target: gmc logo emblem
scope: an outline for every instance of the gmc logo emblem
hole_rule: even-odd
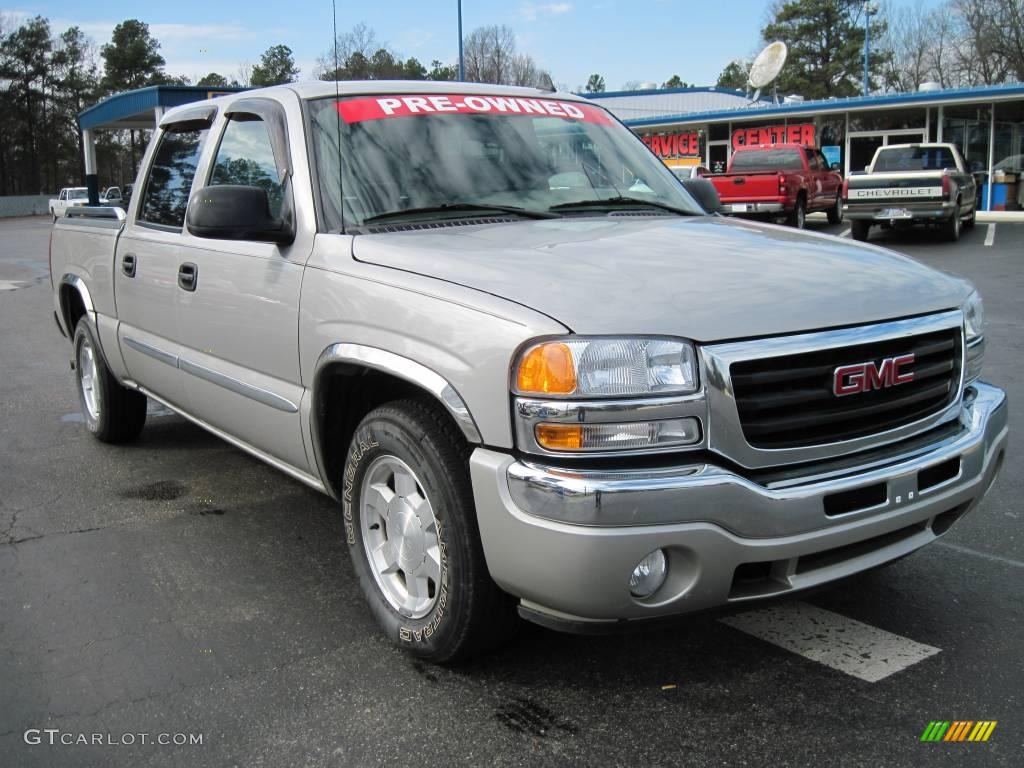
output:
[[[913,371],[901,372],[902,367],[912,364],[915,359],[914,353],[883,360],[880,365],[868,362],[838,367],[834,370],[833,392],[839,397],[886,388],[911,382],[914,378]]]

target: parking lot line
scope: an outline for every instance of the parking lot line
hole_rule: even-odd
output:
[[[16,290],[22,287],[22,283],[13,281],[0,280],[0,291],[11,291]]]
[[[987,227],[987,231],[986,236],[984,242],[984,246],[989,247],[993,246],[996,228],[996,223],[989,223]]]
[[[721,622],[748,634],[867,682],[876,682],[939,653],[941,649],[920,643],[803,602],[792,602],[722,618]]]
[[[837,236],[841,237],[849,237],[851,233],[851,228],[847,228]]]
[[[971,555],[992,561],[1020,568],[1024,568],[1024,562],[1017,560],[988,553],[943,541],[939,541],[934,544],[962,553]]]

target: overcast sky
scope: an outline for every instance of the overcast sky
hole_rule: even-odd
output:
[[[731,59],[756,53],[768,3],[763,0],[731,0],[727,3],[674,0],[595,0],[591,2],[521,2],[517,0],[463,0],[464,32],[485,24],[508,24],[516,33],[520,50],[529,53],[552,74],[556,82],[576,90],[593,71],[604,75],[609,90],[619,89],[626,81],[665,81],[676,73],[685,81],[702,85],[713,84],[722,69]],[[291,4],[277,0],[177,0],[163,4],[102,2],[81,3],[62,1],[10,6],[0,13],[16,20],[37,14],[49,17],[55,34],[76,23],[99,45],[108,42],[114,25],[132,14],[146,23],[162,45],[168,73],[196,78],[214,70],[231,78],[241,62],[257,63],[262,52],[273,44],[287,44],[293,51],[303,79],[312,78],[317,57],[331,47],[332,10],[330,0]],[[343,33],[362,21],[375,30],[379,39],[404,56],[414,56],[427,65],[435,58],[451,64],[457,62],[457,0],[358,2],[337,1],[337,27]],[[920,2],[932,7],[938,0],[891,0],[898,7]]]

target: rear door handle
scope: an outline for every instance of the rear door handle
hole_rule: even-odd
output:
[[[125,275],[130,278],[134,278],[136,273],[137,262],[135,254],[125,254],[122,259],[122,270]]]
[[[197,285],[198,271],[197,265],[193,263],[187,262],[179,265],[178,276],[178,286],[187,291],[195,291]]]

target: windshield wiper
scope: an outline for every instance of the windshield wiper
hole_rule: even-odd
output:
[[[642,206],[654,207],[663,210],[686,216],[697,215],[692,211],[659,202],[624,196],[618,196],[610,198],[592,199],[557,204],[550,207],[550,211],[566,210],[575,208],[594,207],[604,207],[611,208],[623,206],[633,207]]]
[[[486,215],[495,212],[517,215],[533,219],[543,219],[558,218],[559,214],[547,211],[533,210],[520,207],[468,202],[454,202],[433,206],[424,206],[390,211],[371,216],[363,220],[364,224],[412,215],[421,215],[455,213],[475,213],[479,215]]]

